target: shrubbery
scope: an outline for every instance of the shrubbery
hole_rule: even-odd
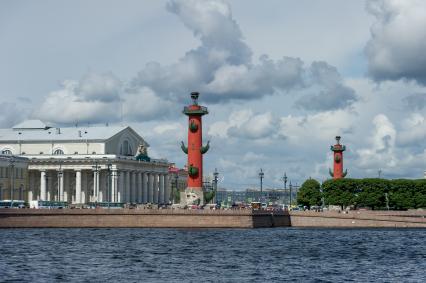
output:
[[[402,179],[390,180],[373,178],[371,179],[351,179],[326,180],[321,186],[322,192],[321,197],[323,197],[326,205],[338,205],[344,208],[348,206],[353,206],[357,208],[361,207],[365,207],[373,209],[381,209],[386,208],[387,203],[391,209],[395,209],[426,208],[426,180],[422,179],[418,180],[412,180]],[[303,190],[303,185],[298,194],[298,202],[301,195],[300,204],[306,205],[305,199],[318,199],[317,193]],[[316,181],[310,179],[305,182]]]

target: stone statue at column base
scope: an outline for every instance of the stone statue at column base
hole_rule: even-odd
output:
[[[180,193],[180,203],[182,207],[190,206],[192,205],[203,206],[204,204],[204,196],[203,191],[198,188],[194,189],[189,187],[185,189],[185,191]]]

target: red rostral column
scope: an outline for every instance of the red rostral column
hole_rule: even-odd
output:
[[[346,169],[344,173],[343,170],[343,153],[346,149],[345,145],[341,145],[340,142],[341,137],[336,135],[336,139],[337,143],[329,149],[334,152],[333,164],[334,164],[333,168],[334,170],[333,172],[329,169],[330,176],[334,178],[332,179],[338,179],[343,178],[347,175],[347,171]]]
[[[182,141],[181,149],[188,155],[188,173],[187,188],[185,192],[185,198],[184,202],[187,204],[204,204],[203,187],[203,154],[207,152],[209,148],[209,141],[206,146],[202,146],[202,116],[208,114],[208,111],[206,107],[198,105],[199,92],[192,92],[191,97],[194,104],[184,107],[183,113],[188,116],[188,147],[186,147]]]

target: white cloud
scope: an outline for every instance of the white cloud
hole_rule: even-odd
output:
[[[422,84],[426,84],[426,51],[426,43],[425,39],[426,35],[426,2],[422,0],[371,0],[367,2],[367,11],[374,15],[376,21],[371,28],[371,38],[367,44],[365,51],[368,59],[369,66],[369,74],[377,81],[385,80],[412,79]]]
[[[84,76],[80,81],[76,91],[78,95],[88,101],[100,101],[105,102],[118,101],[122,85],[121,81],[113,74],[111,72],[103,74],[93,73],[95,72],[90,72]]]
[[[119,118],[119,105],[107,102],[96,100],[91,100],[87,101],[77,93],[79,82],[69,80],[62,83],[62,89],[50,93],[40,107],[34,111],[33,116],[47,122],[68,124],[73,123],[78,123],[89,122],[96,123],[117,121]]]
[[[337,69],[324,62],[316,62],[310,67],[304,67],[304,63],[300,58],[284,57],[279,60],[272,60],[266,55],[261,55],[257,64],[252,63],[251,48],[245,43],[242,33],[231,12],[230,6],[222,1],[199,1],[195,0],[187,1],[169,1],[168,10],[177,15],[187,28],[189,28],[200,41],[201,45],[189,51],[176,63],[163,66],[155,62],[148,63],[131,82],[132,89],[147,87],[166,100],[182,102],[187,100],[188,91],[196,90],[202,93],[201,99],[206,102],[215,103],[233,100],[251,100],[274,94],[280,95],[290,91],[314,86],[318,87],[311,91],[318,94],[313,97],[307,96],[299,105],[303,108],[314,110],[324,110],[344,108],[356,101],[356,96],[351,88],[344,86]]]

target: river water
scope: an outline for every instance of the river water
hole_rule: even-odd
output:
[[[275,228],[271,229],[4,229],[0,230],[0,281],[33,282],[237,282],[243,281],[274,282],[294,281],[299,282],[426,282],[426,230],[415,229],[316,229]]]

